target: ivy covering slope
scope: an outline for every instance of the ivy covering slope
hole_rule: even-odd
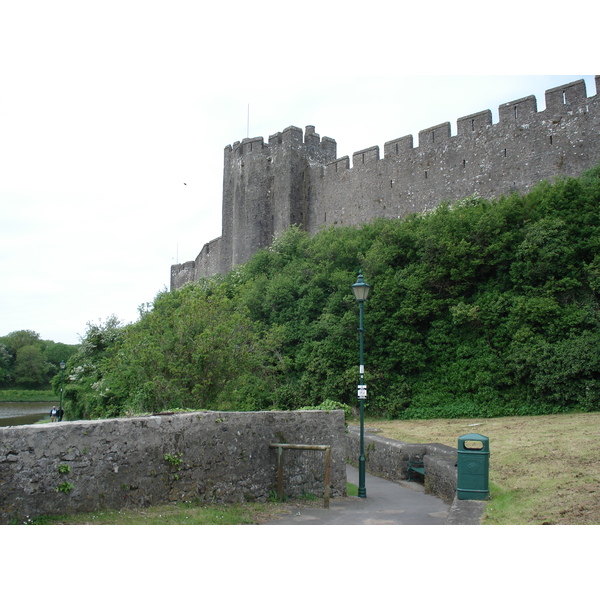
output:
[[[369,391],[367,412],[392,418],[429,418],[482,417],[600,409],[600,166],[579,177],[541,183],[531,193],[490,200],[474,197],[399,221],[381,220],[357,228],[339,227],[324,230],[312,238],[294,227],[241,267],[228,274],[160,294],[135,324],[122,327],[114,322],[91,327],[79,353],[68,362],[71,382],[65,391],[69,418],[113,416],[178,408],[243,410],[294,409],[327,401],[355,404],[358,379],[358,309],[350,288],[360,268],[373,290],[365,306],[365,378]]]

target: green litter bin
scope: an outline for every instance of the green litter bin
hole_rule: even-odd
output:
[[[479,434],[473,433],[458,437],[457,488],[457,498],[463,500],[487,500],[489,496],[489,438]]]

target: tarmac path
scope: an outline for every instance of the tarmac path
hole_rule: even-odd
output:
[[[424,493],[422,485],[410,482],[399,484],[377,477],[372,476],[367,473],[365,478],[366,498],[349,497],[345,498],[331,498],[329,509],[314,506],[297,509],[293,513],[266,523],[264,525],[444,525],[451,506],[439,498]],[[347,464],[347,481],[358,485],[358,469]]]

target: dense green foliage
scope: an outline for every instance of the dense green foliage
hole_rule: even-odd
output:
[[[39,334],[30,330],[18,330],[0,338],[0,389],[27,389],[32,390],[49,389],[51,380],[59,370],[60,361],[65,361],[77,351],[77,346],[41,339]]]
[[[369,388],[367,412],[392,418],[479,417],[600,409],[600,167],[578,177],[543,183],[526,195],[487,200],[475,197],[400,221],[382,220],[355,228],[338,227],[324,230],[312,238],[294,227],[243,266],[222,277],[216,277],[157,296],[153,306],[141,311],[139,322],[122,328],[115,322],[90,327],[79,354],[70,359],[67,414],[70,418],[107,416],[181,408],[253,410],[291,409],[337,402],[354,405],[358,380],[358,309],[350,288],[360,268],[373,288],[365,307],[365,380]]]

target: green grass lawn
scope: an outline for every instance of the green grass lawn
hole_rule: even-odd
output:
[[[4,389],[0,391],[0,402],[57,402],[57,396],[50,390],[12,390]]]
[[[21,524],[42,525],[248,525],[264,523],[289,512],[298,505],[298,500],[284,503],[277,502],[222,505],[193,503],[180,503],[155,506],[142,509],[105,510],[82,514],[52,516],[46,515],[31,519]],[[357,496],[358,490],[356,485],[347,482],[347,496]],[[315,498],[309,501],[303,500],[302,504],[322,504],[321,498]]]
[[[81,514],[54,516],[42,516],[28,520],[25,524],[44,525],[252,525],[267,521],[289,510],[284,504],[274,503],[253,503],[230,505],[208,505],[177,503],[138,509],[104,510]]]
[[[467,433],[480,433],[490,439],[490,500],[486,505],[483,524],[560,524],[565,525],[600,524],[600,413],[569,413],[569,414],[483,419],[446,419],[403,421],[367,420],[364,426],[380,430],[379,435],[408,443],[440,443],[456,448],[458,437]]]

